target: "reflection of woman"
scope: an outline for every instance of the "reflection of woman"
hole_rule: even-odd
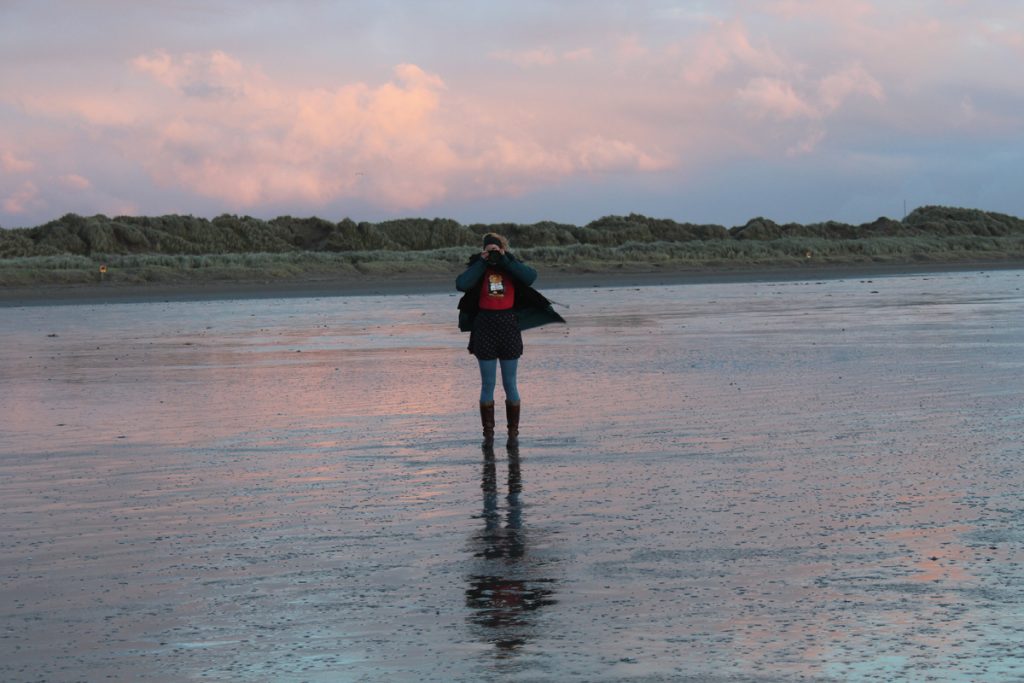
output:
[[[482,639],[497,646],[497,655],[503,658],[514,654],[525,644],[538,636],[538,626],[531,614],[544,607],[556,604],[555,579],[537,574],[541,568],[549,569],[543,561],[523,561],[527,554],[526,532],[523,526],[521,492],[520,457],[518,448],[508,448],[508,504],[505,523],[502,527],[499,507],[494,448],[485,445],[482,477],[484,529],[472,537],[473,556],[480,561],[473,574],[469,576],[466,591],[466,604],[472,611],[469,616],[471,622],[485,628]]]
[[[483,237],[483,250],[470,258],[466,269],[456,280],[456,288],[465,293],[459,303],[459,330],[471,332],[468,351],[477,357],[481,376],[480,411],[485,445],[493,443],[494,429],[494,394],[498,366],[500,363],[505,400],[509,445],[517,444],[521,403],[517,385],[518,360],[523,353],[522,330],[552,322],[564,322],[544,297],[530,287],[537,277],[536,271],[513,256],[508,250],[508,241],[501,235],[489,233]]]

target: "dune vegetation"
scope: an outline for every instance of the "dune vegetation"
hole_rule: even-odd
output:
[[[148,282],[325,279],[342,276],[451,273],[460,268],[486,231],[500,232],[510,238],[515,252],[534,263],[567,271],[646,270],[674,268],[733,268],[869,262],[894,263],[930,262],[947,263],[1024,258],[1024,220],[1013,216],[971,209],[930,206],[917,209],[900,221],[884,218],[858,226],[842,223],[782,224],[757,217],[738,227],[685,223],[639,215],[607,216],[582,226],[544,221],[529,225],[508,223],[463,225],[453,220],[414,218],[373,223],[284,216],[267,221],[245,216],[223,215],[211,220],[179,215],[155,217],[67,215],[38,227],[0,230],[0,283],[8,285],[92,282]]]

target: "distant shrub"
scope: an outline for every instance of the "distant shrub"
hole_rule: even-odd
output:
[[[1024,220],[1008,215],[971,209],[935,206],[926,206],[914,210],[903,221],[905,225],[921,233],[929,234],[950,235],[1000,236],[1024,233]]]
[[[478,244],[483,235],[489,232],[496,232],[508,238],[513,249],[532,247],[565,245],[578,243],[578,239],[573,233],[575,226],[547,221],[531,224],[517,224],[511,223],[489,224],[476,224],[469,226],[470,232],[476,236],[474,244]]]
[[[0,258],[11,258],[27,256],[31,255],[34,250],[34,243],[28,235],[26,229],[6,230],[0,228]]]
[[[297,249],[310,251],[323,249],[327,240],[336,228],[335,224],[317,217],[303,218],[294,218],[290,216],[282,216],[269,221],[268,225],[288,241]]]
[[[387,221],[377,224],[376,229],[384,238],[388,246],[402,250],[424,250],[476,244],[478,240],[472,232],[453,220],[436,218],[434,219],[406,219]]]
[[[803,225],[794,223],[780,224],[761,216],[737,227],[684,223],[637,214],[605,216],[582,226],[546,221],[530,224],[503,223],[462,225],[451,219],[408,218],[372,223],[343,219],[335,224],[317,217],[299,218],[284,215],[269,221],[226,213],[209,220],[189,215],[86,217],[71,213],[34,228],[0,230],[0,259],[67,256],[99,257],[168,256],[175,258],[132,267],[175,268],[208,271],[217,268],[292,268],[297,263],[327,268],[364,264],[382,258],[405,264],[415,261],[462,264],[486,232],[500,232],[510,239],[513,249],[543,263],[579,263],[594,261],[665,262],[757,261],[811,257],[837,259],[932,257],[943,252],[956,255],[1015,253],[1020,243],[1011,239],[1024,235],[1024,220],[1008,215],[963,208],[928,206],[915,209],[902,222],[883,217],[859,226],[832,221]],[[225,260],[212,257],[232,254],[245,256]],[[328,260],[316,261],[310,254],[321,254]]]

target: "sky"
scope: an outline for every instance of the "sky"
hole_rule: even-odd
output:
[[[552,220],[582,225],[605,215],[637,213],[685,222],[741,225],[753,217],[808,223],[833,219],[858,224],[932,203],[1024,215],[1024,2],[1014,0],[722,0],[716,2],[643,0],[308,0],[291,2],[263,0],[0,0],[0,227],[33,227],[71,212],[83,215],[245,214],[266,219],[284,215],[375,221],[401,217],[445,217],[466,224]]]

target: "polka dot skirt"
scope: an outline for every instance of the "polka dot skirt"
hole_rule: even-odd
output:
[[[468,351],[481,360],[491,360],[496,359],[507,360],[519,358],[523,352],[523,343],[517,317],[514,311],[493,311],[481,310],[476,316],[470,336]]]

